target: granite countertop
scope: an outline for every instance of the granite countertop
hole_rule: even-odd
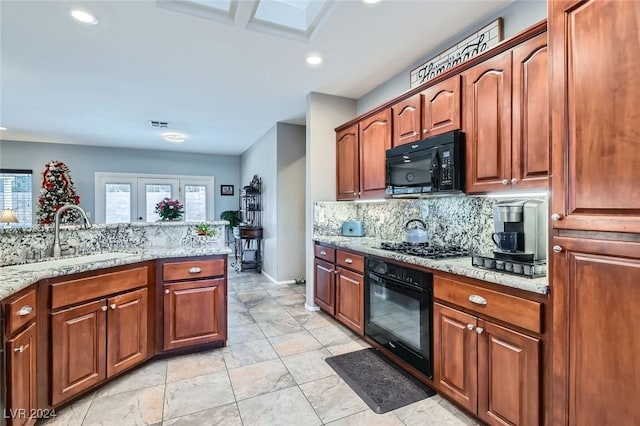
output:
[[[528,278],[475,267],[471,265],[471,257],[467,257],[451,259],[428,259],[379,249],[381,240],[369,237],[318,236],[314,236],[314,241],[332,244],[336,246],[403,262],[426,267],[431,269],[455,274],[532,292],[540,294],[547,294],[549,289],[547,277],[535,278]]]
[[[0,267],[0,299],[3,299],[42,279],[101,269],[151,260],[165,258],[229,254],[233,251],[225,246],[213,246],[187,247],[158,247],[147,249],[95,253],[79,256],[56,259],[49,259],[45,261],[19,265]]]

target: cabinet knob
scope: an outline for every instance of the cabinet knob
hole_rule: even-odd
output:
[[[325,250],[321,250],[320,253],[320,255],[325,256],[327,255],[327,252]]]
[[[198,267],[192,267],[187,271],[191,274],[197,274],[201,272],[202,270],[202,268]]]
[[[518,179],[516,178],[512,178],[511,180],[511,184],[515,185],[516,184],[518,183]]]
[[[474,325],[470,324],[467,324],[467,326],[468,330],[472,331],[474,329]]]
[[[504,179],[500,182],[504,185],[508,185],[509,183],[510,182],[506,179]]]
[[[418,132],[414,131],[412,133],[413,137],[414,136],[418,135]]]
[[[426,134],[428,133],[428,130],[427,129],[423,129],[423,133]]]
[[[19,347],[14,349],[14,352],[18,353],[22,353],[24,351],[25,347],[22,345]]]
[[[170,290],[169,289],[165,289],[164,292],[166,294],[170,294]]]
[[[484,330],[482,327],[477,327],[475,331],[478,333],[476,334],[482,334]]]
[[[111,304],[110,307],[112,310],[115,310],[117,306],[116,304]]]
[[[354,263],[352,262],[354,261],[350,258],[345,258],[345,263],[350,264]]]
[[[101,309],[103,311],[107,311],[108,307],[107,309],[107,306],[102,306]]]
[[[563,248],[560,246],[559,245],[555,245],[555,247],[554,245],[552,249],[553,251],[553,252],[557,253],[561,253],[563,252]]]
[[[17,313],[20,316],[26,316],[30,314],[33,310],[33,307],[29,305],[24,305],[26,306],[21,307]]]
[[[487,305],[487,300],[481,296],[477,295],[471,295],[467,298],[470,302],[475,304],[484,306]]]
[[[551,220],[556,221],[562,220],[563,218],[562,214],[554,213],[551,216]]]

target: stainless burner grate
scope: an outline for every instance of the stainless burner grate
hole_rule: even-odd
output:
[[[461,257],[465,257],[469,255],[468,251],[459,246],[431,246],[427,243],[388,242],[382,242],[380,248],[386,250],[410,255],[432,259],[440,259]]]

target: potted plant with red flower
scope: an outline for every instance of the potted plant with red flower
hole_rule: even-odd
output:
[[[155,208],[155,212],[159,214],[161,220],[166,221],[176,221],[181,219],[184,214],[184,205],[178,200],[172,200],[166,197],[156,204]]]

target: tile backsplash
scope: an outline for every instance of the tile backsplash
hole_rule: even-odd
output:
[[[475,252],[491,252],[494,247],[491,237],[493,230],[492,209],[497,200],[485,197],[461,196],[437,197],[423,199],[393,199],[382,202],[316,202],[314,208],[314,235],[321,236],[340,235],[342,223],[346,220],[359,220],[363,222],[366,236],[391,241],[404,241],[405,225],[410,219],[420,218],[425,222],[430,242],[437,244],[458,245]]]

